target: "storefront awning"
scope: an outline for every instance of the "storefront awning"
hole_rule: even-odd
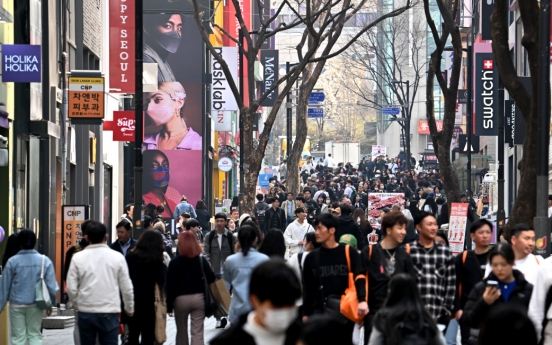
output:
[[[0,109],[0,127],[2,127],[7,129],[11,128],[9,126],[9,121],[8,117],[9,115],[7,111]]]

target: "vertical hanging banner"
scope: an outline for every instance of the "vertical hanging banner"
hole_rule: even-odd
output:
[[[261,95],[263,94],[272,87],[272,85],[278,81],[279,57],[279,50],[261,50],[261,63],[264,67],[264,80],[261,84]],[[261,106],[273,106],[278,96],[278,87],[265,98],[261,104]]]
[[[135,4],[135,0],[109,0],[109,28],[110,32],[109,41],[110,52],[109,61],[109,88],[116,92],[125,93],[134,93],[135,83]]]
[[[504,136],[505,140],[505,143],[512,145],[514,141],[515,130],[514,121],[515,123],[516,111],[515,102],[512,100],[505,100],[504,115],[505,113],[505,132]]]
[[[492,53],[475,53],[475,92],[474,96],[475,100],[475,135],[484,136],[498,136],[498,73],[494,61],[494,57]]]
[[[464,251],[464,247],[466,234],[466,229],[468,209],[468,203],[451,203],[451,212],[449,222],[449,229],[448,238],[451,250],[454,256]]]
[[[262,22],[267,23],[270,18],[270,1],[266,0],[252,0],[253,7],[252,20],[253,31],[260,31],[262,26]],[[260,49],[263,50],[267,49],[271,49],[271,40],[267,38],[262,44]],[[257,38],[256,34],[253,38],[253,42],[255,43],[257,42]]]
[[[211,95],[212,102],[211,109],[214,113],[222,110],[228,111],[232,110],[237,111],[238,107],[236,100],[229,85],[228,80],[223,71],[221,64],[213,57],[211,57],[212,78]],[[238,79],[238,47],[214,47],[215,51],[221,56],[228,66],[233,80],[237,85]]]
[[[493,12],[494,8],[494,0],[480,0],[481,6],[481,13],[480,18],[481,24],[480,29],[481,27],[481,38],[484,40],[492,40],[491,31],[491,23],[490,18]]]

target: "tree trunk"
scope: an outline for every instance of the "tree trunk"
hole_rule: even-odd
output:
[[[240,144],[240,150],[244,150],[244,158],[246,166],[245,173],[245,182],[244,186],[240,186],[240,194],[243,194],[243,198],[240,202],[240,214],[247,213],[252,214],[254,208],[256,191],[258,177],[262,164],[262,160],[264,156],[262,152],[253,148],[253,131],[251,130],[255,113],[248,107],[244,107],[240,110],[240,114],[244,114],[243,119],[243,123],[244,129],[243,133],[243,138],[240,136],[243,147]],[[240,167],[243,167],[243,162],[240,162]]]
[[[510,55],[508,39],[508,25],[507,21],[508,3],[501,1],[495,3],[493,14],[491,18],[491,26],[493,54],[504,86],[521,111],[526,123],[526,135],[523,147],[523,157],[518,165],[521,175],[517,196],[507,226],[511,224],[526,223],[532,225],[536,212],[536,197],[537,185],[535,180],[537,163],[538,112],[537,114],[538,100],[538,33],[539,13],[537,1],[520,1],[520,9],[524,32],[522,43],[527,52],[531,77],[531,92],[526,91],[518,75]]]

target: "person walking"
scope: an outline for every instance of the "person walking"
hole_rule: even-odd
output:
[[[286,195],[286,200],[281,204],[281,208],[283,209],[285,213],[286,223],[286,227],[296,219],[296,216],[294,212],[297,207],[296,202],[294,199],[294,194],[290,192],[289,191]]]
[[[410,344],[429,345],[446,345],[446,342],[441,332],[440,333],[435,322],[425,308],[417,288],[415,280],[411,274],[399,273],[390,280],[388,295],[381,308],[375,316],[373,330],[369,339],[369,345],[401,345],[406,343]]]
[[[208,262],[207,257],[201,255],[202,250],[194,235],[189,231],[184,231],[178,235],[179,256],[175,258],[170,262],[167,274],[166,285],[167,289],[167,311],[170,317],[175,316],[175,320],[177,328],[176,345],[204,345],[205,294],[205,284],[209,284],[215,281],[215,274]],[[188,317],[191,316],[191,342],[188,337]],[[203,271],[207,280],[206,283],[203,279]]]
[[[117,240],[108,246],[112,249],[124,255],[125,257],[128,251],[135,247],[137,242],[136,240],[132,238],[131,233],[132,226],[128,221],[122,220],[116,225],[117,235]]]
[[[197,215],[192,205],[188,203],[188,201],[187,197],[183,195],[180,202],[175,208],[174,212],[173,213],[173,217],[177,222],[179,218],[179,215],[186,212],[190,214],[193,218],[197,218]]]
[[[270,207],[264,200],[264,197],[262,193],[260,193],[256,195],[257,203],[255,204],[254,211],[255,218],[256,218],[260,228],[261,231],[264,235],[269,230],[264,227],[266,226],[265,222],[266,212]]]
[[[265,222],[264,227],[267,231],[271,229],[278,229],[283,232],[286,227],[286,220],[285,211],[281,208],[279,208],[280,204],[278,198],[273,198],[266,201],[271,204],[272,207],[265,211]]]
[[[240,246],[240,252],[234,254],[228,257],[223,268],[225,281],[232,286],[233,295],[230,306],[229,315],[229,320],[232,324],[238,322],[241,316],[248,313],[251,309],[250,299],[248,293],[248,285],[251,277],[251,273],[256,266],[265,261],[270,260],[267,255],[259,253],[255,248],[258,240],[257,233],[257,229],[247,224],[245,224],[239,228],[238,239]]]
[[[97,221],[87,220],[81,225],[86,228],[86,240],[90,243],[87,247],[73,256],[66,283],[69,299],[74,302],[78,311],[78,323],[81,345],[94,345],[97,335],[101,345],[116,345],[119,326],[118,315],[121,311],[121,294],[124,302],[124,310],[129,317],[133,317],[134,309],[134,297],[132,283],[129,276],[127,264],[123,255],[109,248],[106,243],[108,237],[106,226]]]
[[[160,292],[164,291],[164,287],[166,271],[166,267],[163,262],[163,255],[165,247],[161,234],[155,231],[145,231],[140,237],[135,247],[128,252],[125,258],[129,269],[129,275],[133,285],[135,313],[128,321],[129,329],[129,345],[135,345],[142,344],[153,345],[155,341],[155,310],[154,306],[155,296],[155,289],[157,285]]]
[[[8,260],[0,280],[0,312],[4,310],[6,303],[10,302],[9,317],[12,345],[42,345],[41,327],[43,312],[36,304],[36,286],[42,274],[48,290],[52,304],[55,304],[56,296],[59,289],[57,284],[53,265],[50,259],[34,250],[36,243],[36,236],[32,230],[24,229],[17,234],[17,241],[21,250]],[[51,316],[52,310],[51,308],[46,311],[47,316]]]
[[[483,280],[486,272],[493,226],[491,222],[485,219],[478,219],[470,226],[470,236],[475,245],[475,250],[465,251],[454,258],[456,275],[457,289],[457,295],[455,299],[455,311],[458,323],[471,292],[476,285]],[[466,323],[459,323],[461,331],[463,345],[472,345],[470,339],[470,326]],[[453,338],[456,339],[456,333]]]
[[[512,227],[510,233],[511,234],[510,239],[511,246],[515,254],[515,266],[514,268],[522,272],[525,278],[529,283],[534,284],[536,276],[540,266],[544,261],[543,256],[531,254],[535,246],[535,231],[529,224],[520,223]]]
[[[301,208],[297,208],[295,212],[297,219],[289,225],[286,229],[284,233],[285,244],[289,247],[289,254],[290,256],[297,253],[302,252],[304,241],[305,235],[309,232],[314,232],[314,228],[306,221],[307,215],[305,209]]]
[[[211,226],[210,221],[211,215],[207,209],[207,207],[204,201],[202,200],[198,200],[196,204],[196,209],[195,209],[197,217],[196,218],[199,223],[201,228],[202,234],[204,236],[211,230]]]
[[[449,322],[456,291],[456,276],[453,256],[448,246],[435,242],[435,237],[438,229],[436,220],[433,214],[422,211],[416,215],[415,222],[415,226],[419,234],[419,239],[411,244],[411,256],[414,267],[417,273],[416,280],[421,297],[427,310],[436,322],[446,328]]]
[[[316,312],[323,312],[329,308],[335,313],[341,315],[338,310],[331,309],[335,304],[339,305],[339,299],[348,287],[348,276],[349,270],[345,250],[347,245],[339,244],[335,237],[336,229],[339,225],[337,218],[329,214],[322,214],[316,219],[315,230],[316,241],[322,246],[309,254],[305,261],[303,283],[303,308],[304,313],[303,322]],[[354,275],[358,301],[359,301],[358,312],[361,316],[367,314],[368,310],[366,299],[365,278],[358,252],[355,248],[349,247],[351,270]],[[353,334],[354,322],[344,318],[351,335]]]
[[[548,303],[552,303],[549,298],[552,290],[552,260],[545,260],[540,267],[535,277],[535,282],[528,310],[528,316],[531,320],[535,328],[537,337],[542,344],[547,345],[552,345],[552,321],[552,309]]]
[[[400,211],[393,211],[386,214],[382,220],[381,228],[385,235],[381,242],[373,245],[366,246],[361,253],[361,264],[363,267],[362,271],[367,272],[368,283],[369,289],[367,294],[368,300],[369,314],[364,318],[365,340],[365,345],[370,338],[374,318],[383,305],[388,294],[388,286],[391,278],[401,273],[406,273],[415,276],[415,271],[410,257],[405,247],[401,246],[406,235],[406,228],[408,221]]]
[[[297,317],[297,308],[295,303],[301,296],[300,282],[292,271],[284,262],[277,260],[267,260],[253,268],[248,275],[250,282],[242,282],[243,289],[240,289],[251,303],[253,310],[244,314],[225,331],[210,342],[211,345],[295,345],[301,330],[301,324]]]
[[[343,203],[340,208],[341,214],[338,218],[339,226],[336,231],[335,236],[338,239],[345,234],[350,234],[356,237],[358,245],[360,249],[364,248],[367,244],[367,239],[362,234],[359,226],[356,221],[352,216],[353,211],[352,207]]]
[[[529,305],[533,288],[533,285],[527,282],[522,273],[514,268],[515,259],[515,255],[510,245],[500,243],[493,247],[489,252],[489,260],[492,270],[488,277],[476,284],[469,296],[462,315],[461,321],[467,323],[471,327],[476,329],[480,328],[486,317],[491,311],[504,304],[514,306],[526,314],[528,310]]]
[[[215,216],[215,230],[210,231],[205,237],[203,249],[204,251],[205,259],[210,263],[211,267],[215,274],[217,279],[223,278],[223,266],[228,257],[234,253],[234,238],[232,233],[225,228],[227,217],[225,213],[217,213]],[[216,328],[225,328],[227,324],[227,318],[217,318],[216,323]],[[230,289],[229,285],[226,286]]]

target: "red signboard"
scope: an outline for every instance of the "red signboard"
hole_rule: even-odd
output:
[[[430,134],[429,123],[428,125],[428,120],[419,120],[418,125],[418,134],[424,134],[428,135]],[[438,132],[442,131],[443,127],[443,120],[436,120],[436,124]]]
[[[110,0],[109,11],[110,48],[109,65],[109,87],[112,92],[129,93],[134,93],[135,83],[135,0]]]
[[[113,130],[113,141],[120,141],[131,142],[135,141],[135,111],[113,111],[113,121],[105,121],[103,127],[104,130]]]

